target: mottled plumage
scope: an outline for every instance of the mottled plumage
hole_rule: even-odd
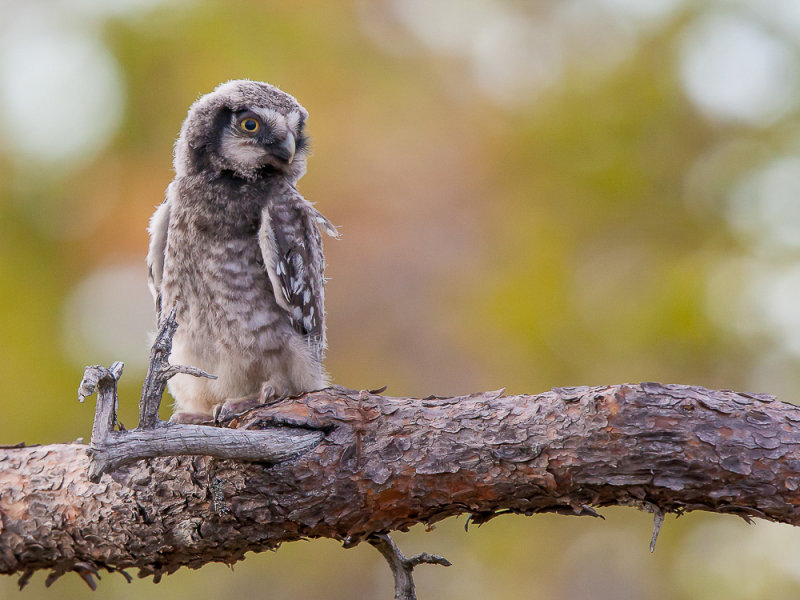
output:
[[[232,80],[199,99],[190,109],[175,147],[176,178],[168,187],[165,201],[151,217],[148,262],[151,287],[158,315],[177,304],[179,327],[173,342],[172,363],[196,366],[218,376],[216,381],[177,374],[168,385],[181,414],[210,415],[216,405],[260,392],[261,386],[271,386],[278,397],[326,387],[327,381],[322,364],[325,347],[324,262],[319,226],[334,236],[337,230],[295,189],[295,182],[304,174],[307,140],[303,131],[308,112],[291,96],[266,83]]]

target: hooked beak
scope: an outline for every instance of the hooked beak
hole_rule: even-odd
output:
[[[270,145],[270,152],[276,158],[288,164],[292,164],[295,155],[296,147],[296,141],[294,136],[291,132],[287,132],[285,139],[281,141],[277,141],[271,144]]]

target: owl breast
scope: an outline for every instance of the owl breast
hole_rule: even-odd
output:
[[[214,236],[195,231],[188,236],[196,240],[196,244],[181,244],[172,253],[172,245],[168,243],[163,286],[165,306],[178,305],[179,336],[195,347],[197,352],[209,358],[212,353],[236,352],[240,356],[250,353],[260,353],[277,349],[281,341],[281,310],[275,302],[271,284],[266,272],[255,235],[221,240]]]

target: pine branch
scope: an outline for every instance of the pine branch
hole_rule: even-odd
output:
[[[381,534],[466,513],[478,525],[504,512],[531,515],[544,512],[596,515],[595,508],[612,505],[637,506],[660,515],[701,510],[800,524],[797,506],[800,477],[800,408],[768,397],[687,386],[648,384],[556,389],[539,395],[506,396],[494,391],[454,398],[394,398],[336,387],[261,407],[214,430],[247,433],[298,429],[321,439],[293,457],[267,463],[194,456],[148,458],[125,465],[93,483],[89,480],[87,446],[76,444],[0,449],[0,573],[29,573],[42,568],[58,574],[74,570],[89,578],[93,571],[138,568],[140,575],[160,576],[184,566],[197,567],[210,561],[236,562],[248,551],[263,551],[297,539],[329,537],[351,546]]]

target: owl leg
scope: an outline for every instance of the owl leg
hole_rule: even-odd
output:
[[[275,392],[274,387],[268,382],[264,382],[259,393],[238,398],[228,399],[223,403],[217,404],[214,408],[214,423],[223,423],[230,420],[234,417],[242,414],[262,405],[271,404],[281,399]]]

